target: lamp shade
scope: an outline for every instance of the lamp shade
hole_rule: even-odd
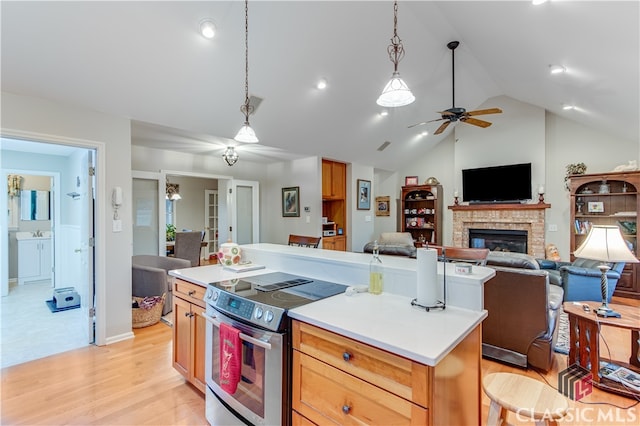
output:
[[[386,107],[398,107],[408,105],[415,101],[415,97],[400,76],[399,72],[395,71],[391,79],[384,88],[382,93],[377,100],[378,105]]]
[[[619,262],[638,263],[639,261],[629,249],[618,227],[616,226],[594,225],[591,229],[584,242],[574,253],[574,256],[586,259],[596,260],[604,262]]]
[[[259,141],[254,131],[247,121],[245,122],[238,132],[234,138],[235,141],[246,143],[258,143]]]

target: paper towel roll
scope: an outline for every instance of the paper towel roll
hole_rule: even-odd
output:
[[[438,284],[437,273],[437,249],[417,248],[417,304],[424,306],[433,306],[438,302],[440,293]]]

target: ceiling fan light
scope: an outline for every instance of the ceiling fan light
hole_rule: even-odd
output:
[[[250,125],[249,122],[245,122],[238,132],[234,138],[236,141],[244,143],[258,143],[259,141],[254,131]]]
[[[382,93],[377,100],[377,104],[384,107],[398,107],[408,105],[415,101],[415,97],[410,90],[407,85],[402,79],[398,71],[394,71],[391,79],[384,88]]]

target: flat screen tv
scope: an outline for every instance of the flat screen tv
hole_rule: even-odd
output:
[[[532,198],[531,167],[531,163],[518,164],[497,166],[462,170],[463,197],[463,201],[471,203],[506,203],[521,202]]]

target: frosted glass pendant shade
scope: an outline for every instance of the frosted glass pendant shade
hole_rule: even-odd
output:
[[[248,122],[245,123],[240,129],[234,138],[235,141],[246,143],[255,143],[259,142],[259,140]]]
[[[398,107],[408,105],[415,101],[415,97],[410,90],[407,85],[402,79],[398,71],[395,71],[392,76],[391,80],[388,82],[379,98],[377,100],[378,105],[386,107]]]

